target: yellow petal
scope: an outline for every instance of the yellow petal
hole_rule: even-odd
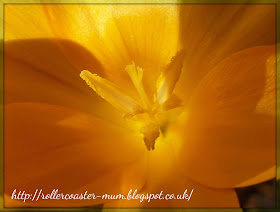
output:
[[[28,193],[34,193],[36,189],[42,189],[45,194],[50,192],[56,188],[63,193],[82,193],[86,191],[101,195],[104,193],[118,193],[126,191],[130,187],[132,187],[140,189],[145,181],[145,172],[146,162],[142,156],[146,149],[142,142],[141,138],[120,127],[118,127],[100,119],[92,117],[84,113],[77,112],[66,108],[42,104],[21,103],[5,105],[5,194],[10,196],[14,189],[20,190],[24,190]],[[49,207],[76,206],[93,205],[103,203],[100,199],[89,201],[42,200],[30,202],[15,201],[5,197],[5,207],[11,207],[38,206]]]
[[[190,180],[186,180],[182,178],[175,177],[161,187],[156,190],[151,190],[139,192],[141,194],[159,194],[162,190],[164,194],[169,194],[182,195],[185,191],[185,189],[188,189],[187,194],[191,193],[192,188],[194,189],[189,202],[185,199],[159,200],[152,200],[149,202],[146,200],[141,201],[139,199],[135,200],[117,200],[110,202],[104,204],[104,208],[178,208],[176,209],[183,208],[240,208],[238,200],[234,189],[216,189],[203,186]]]
[[[215,207],[213,208],[239,207],[238,200],[234,189],[216,189],[203,186],[187,178],[182,174],[181,170],[184,166],[178,168],[178,164],[174,157],[174,154],[171,143],[166,142],[159,145],[152,151],[148,153],[148,164],[147,181],[144,187],[136,193],[146,195],[147,193],[152,194],[159,194],[162,190],[163,194],[163,197],[168,194],[174,194],[176,198],[178,195],[182,195],[187,188],[187,194],[191,195],[190,200],[185,199],[161,200],[152,200],[149,202],[146,200],[141,201],[139,199],[123,200],[118,200],[106,203],[103,208],[210,208]]]
[[[186,4],[180,6],[180,25],[181,39],[186,52],[185,61],[181,77],[175,88],[177,94],[186,100],[189,98],[198,83],[204,76],[208,72],[224,59],[234,53],[247,48],[262,45],[270,45],[275,44],[276,38],[276,10],[275,5],[270,4],[226,4],[190,5]]]
[[[5,25],[5,41],[21,39],[27,39],[48,38],[53,38],[54,36],[45,16],[44,11],[42,5],[38,4],[29,4],[31,5],[25,4],[7,4],[4,6],[5,12],[5,19],[4,17]]]
[[[92,52],[105,68],[109,80],[126,88],[126,89],[133,84],[127,82],[129,78],[125,71],[125,67],[134,61],[136,65],[146,70],[143,77],[145,86],[152,91],[147,93],[153,93],[155,83],[161,68],[165,66],[176,53],[179,44],[178,9],[178,5],[142,4],[131,4],[127,5],[121,4],[106,5],[97,4],[92,5],[45,5],[46,14],[53,31],[58,38],[66,38],[85,46]],[[96,70],[88,70],[93,72]]]
[[[275,120],[276,116],[275,111],[275,46],[262,46],[244,50],[237,53],[226,59],[207,74],[197,88],[190,101],[188,106],[186,119],[181,127],[175,126],[173,130],[178,130],[183,140],[178,159],[185,167],[185,174],[195,180],[207,186],[222,187],[230,187],[243,186],[258,183],[275,177],[275,171],[271,168],[275,166],[275,156],[276,152],[275,145]]]
[[[94,69],[101,76],[105,76],[102,68],[93,56],[84,48],[70,41],[61,41],[71,54],[69,53],[71,64],[60,50],[55,40],[49,39],[39,39],[37,40],[28,40],[10,41],[5,43],[5,99],[5,103],[24,102],[35,102],[59,105],[81,111],[90,113],[107,119],[116,122],[122,121],[119,112],[113,108],[99,97],[86,86],[84,82],[79,76],[82,69]],[[111,111],[109,115],[107,111]]]

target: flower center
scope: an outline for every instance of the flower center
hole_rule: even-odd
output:
[[[155,92],[153,101],[150,101],[143,85],[143,80],[144,70],[141,68],[136,66],[133,61],[131,65],[127,65],[125,69],[129,76],[139,96],[135,99],[124,93],[113,83],[95,74],[93,74],[86,70],[82,71],[80,75],[95,92],[105,100],[107,101],[123,113],[123,118],[132,120],[141,124],[140,131],[143,135],[143,139],[146,147],[149,151],[155,149],[155,144],[157,139],[161,134],[163,135],[169,122],[172,117],[168,116],[173,109],[178,108],[182,106],[182,102],[173,92],[175,86],[180,77],[183,64],[184,55],[184,51],[179,51],[171,60],[171,61],[161,73],[157,81]]]

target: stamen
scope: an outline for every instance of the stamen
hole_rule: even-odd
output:
[[[140,132],[144,135],[143,138],[146,148],[150,151],[155,149],[155,144],[158,137],[165,132],[169,124],[181,111],[176,110],[182,106],[182,102],[173,92],[176,84],[181,74],[184,59],[185,51],[179,51],[172,59],[165,69],[161,73],[157,81],[156,90],[153,102],[150,102],[143,85],[143,76],[144,72],[142,68],[136,67],[133,61],[131,65],[127,65],[125,69],[129,75],[141,100],[140,102],[125,94],[113,83],[95,74],[93,74],[86,70],[82,71],[80,75],[83,80],[100,96],[115,107],[123,112],[123,119],[130,119],[137,122],[137,131],[141,128]]]
[[[155,100],[159,102],[161,104],[168,100],[168,99],[172,94],[175,86],[180,77],[183,65],[184,60],[185,52],[184,50],[180,50],[171,60],[171,61],[167,66],[161,73],[157,81],[156,90]]]
[[[144,142],[146,146],[146,148],[150,151],[155,149],[155,142],[157,138],[158,138],[160,134],[159,130],[159,126],[157,124],[153,123],[150,123],[148,124],[142,128],[141,133],[145,134],[144,135]]]
[[[128,73],[139,95],[145,108],[147,109],[150,105],[150,103],[143,86],[143,81],[142,83],[143,77],[143,72],[144,72],[142,68],[138,67],[136,68],[134,61],[131,65],[127,65],[125,69]]]
[[[85,80],[88,85],[99,95],[115,107],[125,113],[134,113],[135,108],[138,108],[138,111],[140,107],[141,108],[137,102],[130,97],[121,92],[119,88],[115,85],[109,81],[105,79],[100,77],[96,74],[93,74],[86,70],[85,70],[80,73],[80,77],[84,80]]]
[[[133,116],[141,114],[146,112],[147,111],[139,106],[138,106],[134,108],[133,107],[133,112],[125,113],[123,114],[123,118],[125,119],[132,118]]]

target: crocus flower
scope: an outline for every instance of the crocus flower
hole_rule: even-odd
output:
[[[102,205],[106,207],[209,207],[240,207],[234,188],[256,184],[275,177],[275,7],[271,5],[193,5],[159,4],[69,5],[5,5],[5,207],[65,207]],[[141,194],[152,193],[183,194],[186,189],[193,192],[190,200],[154,200],[141,202],[137,200],[107,200],[99,198],[94,200],[51,200],[25,201],[10,199],[14,189],[32,194],[37,189],[42,189],[45,195],[58,188],[60,193],[71,193],[120,194],[126,195],[131,188]]]

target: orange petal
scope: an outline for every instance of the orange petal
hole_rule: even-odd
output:
[[[275,145],[275,71],[275,46],[262,46],[244,50],[231,56],[222,62],[206,75],[197,88],[191,99],[187,108],[186,117],[181,126],[173,126],[175,131],[177,128],[183,140],[178,159],[184,166],[185,174],[195,180],[207,186],[222,187],[231,187],[244,186],[261,182],[269,179],[275,177]]]
[[[187,179],[176,177],[172,178],[169,183],[162,185],[162,187],[157,190],[152,190],[139,192],[136,194],[160,194],[163,190],[163,198],[170,198],[173,193],[175,198],[179,195],[182,196],[186,190],[186,194],[190,196],[190,200],[184,199],[171,199],[168,200],[164,199],[160,200],[158,199],[154,199],[149,202],[147,200],[143,200],[143,202],[140,202],[140,199],[124,200],[117,200],[110,202],[104,204],[104,208],[240,208],[238,200],[234,189],[217,189],[206,187]],[[169,197],[166,196],[168,193]]]
[[[185,61],[181,77],[176,86],[178,95],[187,100],[190,96],[198,83],[204,76],[208,72],[224,59],[234,53],[250,47],[275,44],[276,38],[276,9],[274,4],[228,4],[186,5],[180,6],[180,23],[181,39],[186,52]]]
[[[170,144],[167,141],[156,146],[155,150],[149,152],[148,162],[149,168],[147,174],[147,182],[141,191],[137,190],[137,194],[143,195],[152,194],[156,195],[162,192],[161,199],[151,199],[150,202],[144,199],[141,203],[140,199],[120,200],[109,202],[104,205],[105,208],[178,208],[200,208],[239,207],[238,199],[234,190],[232,189],[215,189],[206,187],[186,178],[182,173],[180,167],[178,167],[178,161],[174,160],[174,153]],[[175,198],[179,195],[183,195],[187,188],[185,199],[172,199],[167,200],[166,198],[170,198],[170,195],[174,194]],[[131,195],[136,191],[132,190]],[[127,195],[128,191],[124,194]],[[157,142],[163,142],[161,140]],[[168,193],[169,197],[166,196]]]
[[[160,70],[163,66],[167,65],[170,60],[176,53],[179,42],[178,9],[178,5],[134,4],[117,4],[109,5],[96,4],[92,5],[45,5],[45,9],[47,17],[55,35],[59,38],[66,38],[76,42],[88,48],[104,66],[109,80],[125,87],[132,86],[132,83],[127,83],[129,76],[125,71],[125,67],[134,61],[136,65],[144,69],[144,83],[147,88],[153,91],[156,80]],[[94,74],[95,69],[87,69]]]
[[[5,19],[4,17],[5,25],[5,41],[23,39],[51,38],[55,37],[54,36],[51,29],[48,24],[47,19],[44,15],[43,7],[39,4],[20,4],[22,5],[16,4],[6,4],[4,7],[5,13],[4,11]]]
[[[113,194],[125,191],[131,187],[140,189],[145,180],[144,171],[146,162],[142,156],[146,149],[140,137],[123,128],[118,127],[100,119],[89,116],[89,115],[61,107],[41,104],[20,103],[22,104],[10,104],[5,106],[5,194],[10,196],[15,189],[18,191],[23,190],[27,193],[34,193],[36,189],[43,189],[44,194],[50,193],[54,189],[59,189],[59,193],[83,193],[86,191],[100,195],[104,193]],[[5,197],[5,207],[48,206],[56,207],[92,205],[103,203],[101,199],[80,201],[50,200],[29,201],[24,202]]]
[[[87,50],[79,45],[72,42],[63,40],[61,41],[73,56],[78,55],[72,58],[70,63],[61,51],[55,40],[47,39],[40,39],[36,40],[29,40],[11,41],[5,43],[5,98],[5,103],[22,102],[35,102],[59,105],[100,116],[112,120],[115,112],[115,117],[121,117],[118,112],[114,110],[111,106],[99,97],[89,88],[85,84],[78,74],[85,68],[89,69],[96,68],[100,76],[105,76],[101,66],[96,60]],[[105,111],[111,111],[110,116]]]

